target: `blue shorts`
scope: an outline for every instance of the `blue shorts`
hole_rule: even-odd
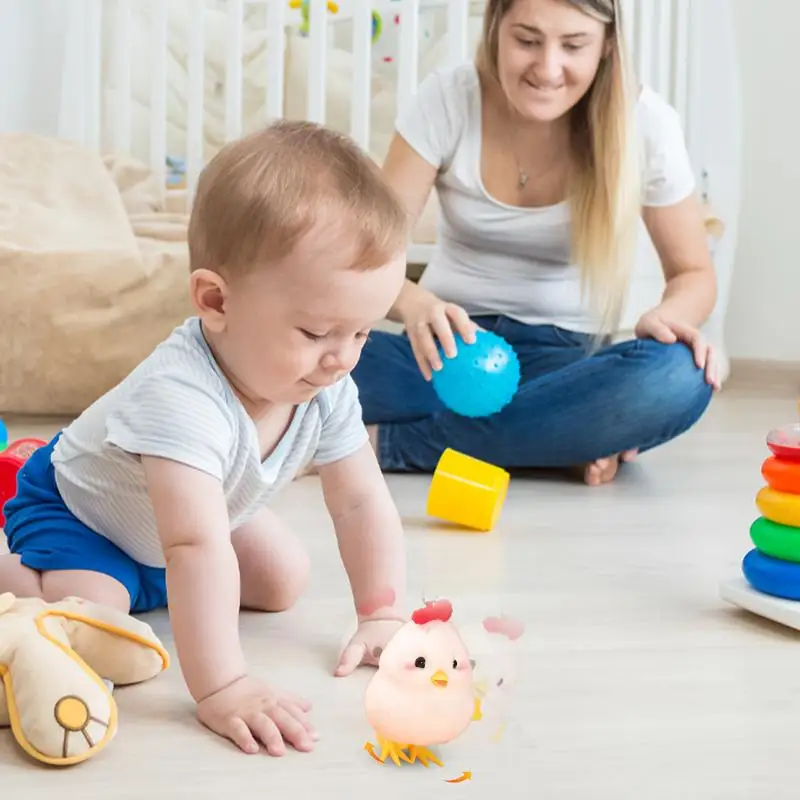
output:
[[[18,473],[16,495],[7,501],[3,509],[6,520],[4,528],[10,552],[20,555],[23,565],[38,571],[81,570],[102,573],[115,579],[125,587],[131,598],[131,613],[142,613],[167,606],[165,570],[139,564],[113,543],[85,525],[68,509],[57,487],[51,457],[60,433],[47,445],[35,451]]]

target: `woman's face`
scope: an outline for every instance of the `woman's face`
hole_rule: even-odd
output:
[[[501,85],[510,103],[523,118],[533,121],[551,122],[568,112],[583,96],[592,84],[605,49],[606,27],[604,23],[586,14],[566,0],[516,0],[500,23],[498,33],[498,72]]]

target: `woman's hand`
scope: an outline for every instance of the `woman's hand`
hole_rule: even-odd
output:
[[[465,310],[456,304],[444,302],[428,291],[420,291],[406,304],[402,314],[402,319],[418,365],[426,380],[431,381],[433,370],[438,371],[443,367],[436,341],[438,339],[446,356],[450,359],[456,355],[457,347],[454,335],[454,329],[466,343],[471,344],[475,342],[475,333],[479,328],[470,318]]]
[[[635,328],[635,333],[638,338],[651,338],[666,344],[682,342],[692,350],[697,367],[704,370],[706,382],[716,390],[720,388],[719,370],[715,352],[712,345],[708,343],[702,333],[694,327],[671,318],[657,307],[641,316]]]

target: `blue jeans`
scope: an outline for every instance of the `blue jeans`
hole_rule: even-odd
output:
[[[504,468],[560,468],[576,466],[632,449],[646,451],[677,437],[696,423],[708,407],[713,391],[694,362],[690,348],[682,343],[667,345],[648,339],[625,341],[590,352],[591,337],[549,325],[527,325],[502,316],[480,316],[473,319],[481,327],[505,338],[515,348],[521,363],[522,380],[513,401],[500,412],[484,419],[466,419],[447,410],[419,371],[406,334],[373,332],[352,375],[359,388],[365,424],[378,424],[378,458],[386,472],[433,472],[443,450],[448,447]]]

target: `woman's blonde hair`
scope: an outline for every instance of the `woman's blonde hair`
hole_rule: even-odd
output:
[[[631,75],[624,39],[619,0],[563,0],[607,25],[607,46],[590,89],[570,113],[574,165],[571,174],[570,198],[572,217],[572,258],[580,267],[583,287],[599,320],[600,334],[610,333],[618,327],[623,312],[636,253],[637,228],[640,214],[640,161],[633,123],[633,103],[635,84]],[[487,0],[482,36],[476,61],[480,75],[499,81],[497,68],[500,24],[516,0]]]

